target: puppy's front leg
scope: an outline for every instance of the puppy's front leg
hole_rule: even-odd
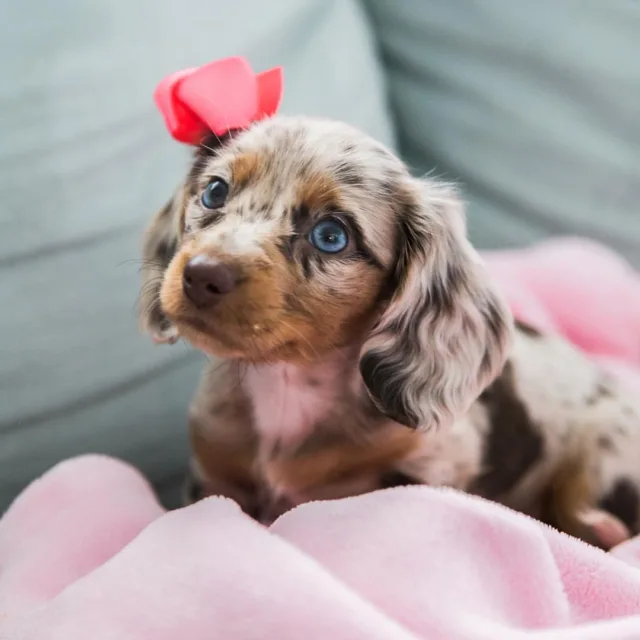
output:
[[[191,503],[206,497],[216,495],[228,497],[237,502],[246,513],[259,520],[263,499],[261,485],[256,469],[257,439],[252,426],[251,408],[235,374],[224,365],[217,364],[205,373],[190,409],[190,420],[189,424],[192,455],[188,476],[185,484],[184,497],[186,503]]]
[[[370,492],[388,485],[386,481],[400,462],[404,460],[419,446],[420,436],[414,432],[395,425],[370,434],[364,439],[356,441],[343,434],[316,434],[297,447],[282,449],[263,463],[263,473],[274,495],[288,500],[292,506],[306,501],[336,499]]]
[[[238,442],[230,442],[222,438],[215,438],[219,433],[209,423],[204,431],[198,424],[191,423],[191,439],[193,452],[184,486],[183,497],[185,504],[191,504],[209,496],[220,496],[227,497],[238,503],[245,513],[259,520],[263,508],[264,498],[260,483],[254,472],[254,448]]]

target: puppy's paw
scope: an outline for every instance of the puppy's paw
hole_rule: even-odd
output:
[[[605,550],[609,550],[631,538],[632,534],[629,529],[622,521],[612,514],[601,509],[594,509],[583,510],[578,516],[579,521],[591,534],[596,545]]]

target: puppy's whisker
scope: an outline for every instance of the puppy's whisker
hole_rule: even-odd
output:
[[[285,327],[299,336],[309,347],[315,356],[319,358],[320,356],[316,349],[306,336],[295,327],[282,319],[278,321]]]
[[[247,376],[249,368],[252,364],[248,362],[241,362],[238,368],[238,383],[237,387],[243,386]]]
[[[179,343],[186,352],[191,352],[191,346],[184,338],[180,337],[177,342]],[[211,362],[210,358],[209,357],[206,353],[202,352],[200,352],[205,359],[210,362]]]
[[[155,275],[157,276],[148,277],[146,281],[141,288],[142,291],[153,290],[151,289],[157,288],[161,285],[164,279],[162,275]]]
[[[218,151],[216,149],[207,145],[201,142],[200,146],[213,154],[214,154]],[[220,138],[217,135],[212,133],[217,139],[220,144],[221,142]]]
[[[157,268],[163,271],[166,267],[166,264],[159,259],[145,258],[147,259],[129,259],[121,262],[117,264],[117,268],[134,264],[139,265],[144,268],[144,267],[148,267]]]
[[[146,283],[140,290],[135,302],[138,306],[144,299],[147,310],[159,303],[160,295],[159,297],[160,287],[160,283]]]
[[[220,361],[216,366],[208,366],[203,377],[208,378],[215,378],[215,375],[224,367],[226,363],[224,361]],[[207,353],[202,352],[203,356],[207,359],[210,364],[214,362]]]

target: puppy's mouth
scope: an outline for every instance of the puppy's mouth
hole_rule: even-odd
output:
[[[209,320],[196,315],[192,315],[184,314],[173,319],[173,323],[179,327],[183,327],[188,330],[196,331],[208,337],[228,343],[234,346],[239,346],[258,337],[262,338],[273,335],[275,331],[273,326],[257,322],[235,322],[233,326],[229,326],[225,323],[211,319]]]
[[[285,334],[279,321],[274,320],[254,322],[250,320],[232,322],[190,313],[183,313],[175,316],[169,316],[179,335],[197,349],[213,356],[239,359],[257,362],[276,360],[298,353],[295,341]]]

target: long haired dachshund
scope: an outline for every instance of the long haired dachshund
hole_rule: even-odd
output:
[[[286,509],[308,500],[337,498],[403,484],[450,486],[496,500],[606,549],[640,529],[640,404],[564,340],[515,323],[467,238],[461,202],[451,185],[412,177],[403,163],[381,144],[344,124],[318,119],[277,117],[220,138],[211,136],[198,148],[188,174],[168,204],[155,217],[145,237],[141,321],[157,342],[173,342],[180,337],[215,358],[204,374],[189,415],[193,454],[186,498],[191,501],[214,493],[230,496],[259,521],[270,522]]]

